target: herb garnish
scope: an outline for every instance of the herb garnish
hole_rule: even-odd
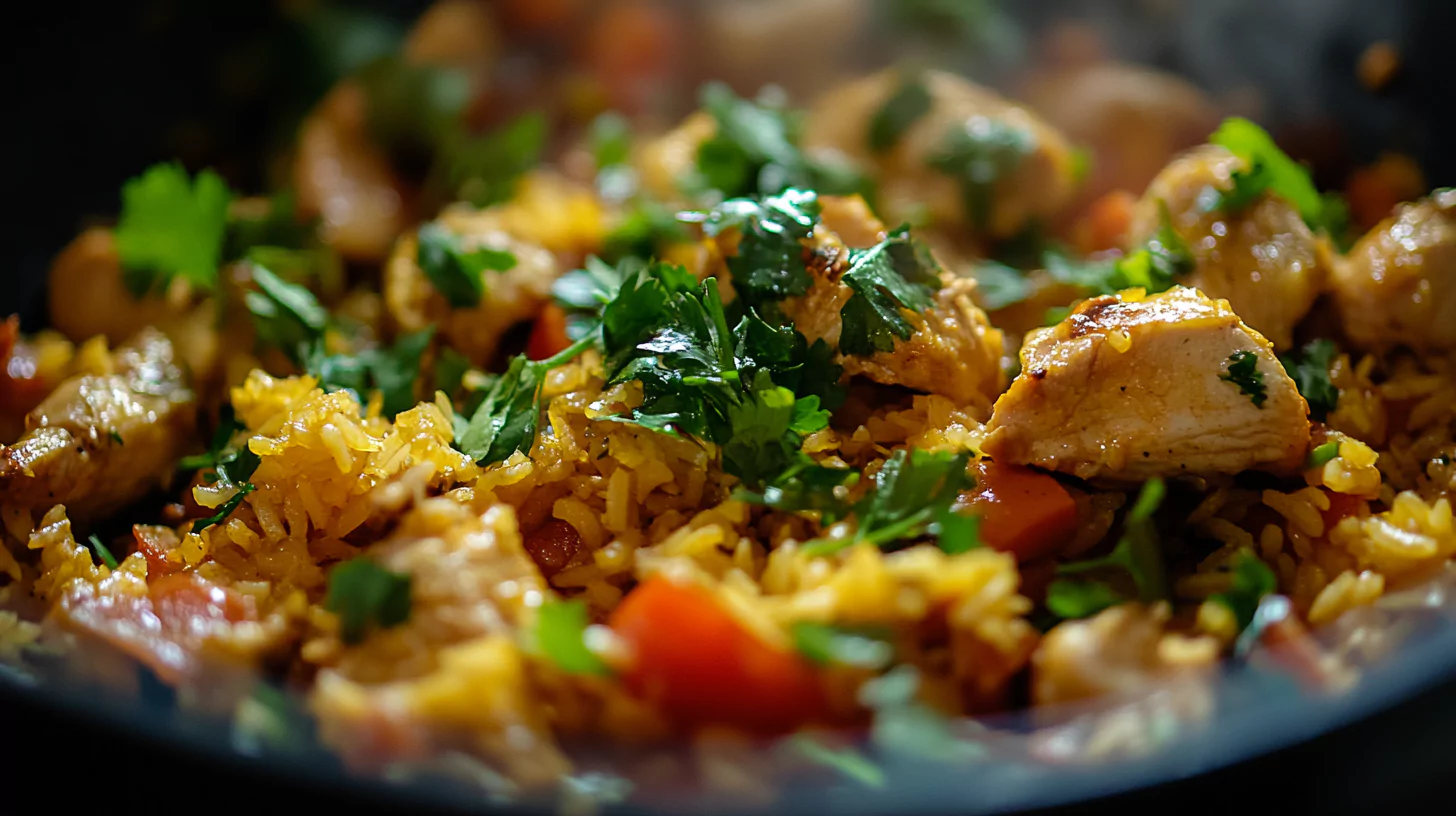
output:
[[[407,574],[396,573],[366,558],[358,557],[337,566],[329,574],[325,607],[339,617],[341,640],[350,645],[360,643],[371,630],[390,628],[404,623],[410,617],[412,577]]]
[[[854,293],[841,309],[842,329],[839,348],[842,353],[862,356],[893,351],[895,339],[906,340],[913,334],[914,326],[900,311],[922,312],[934,306],[934,295],[940,284],[939,269],[924,247],[909,237],[908,227],[903,226],[889,234],[885,240],[869,249],[850,251],[850,265],[841,279]]]
[[[1241,551],[1232,565],[1232,583],[1228,591],[1213,595],[1210,599],[1225,606],[1235,615],[1240,633],[1252,622],[1261,600],[1277,590],[1277,580],[1273,570],[1251,551]]]
[[[901,76],[893,93],[875,113],[870,121],[867,140],[872,152],[883,153],[893,148],[908,129],[930,111],[933,101],[923,76],[917,73],[907,73]]]
[[[998,183],[1016,171],[1026,157],[1036,150],[1036,141],[1033,134],[999,120],[976,115],[946,132],[938,152],[927,161],[930,167],[958,181],[961,186],[966,217],[976,228],[987,229],[992,223],[995,189]]]
[[[585,633],[590,621],[585,603],[580,600],[545,602],[538,611],[536,623],[532,635],[535,647],[561,669],[569,674],[605,676],[611,671],[603,660],[585,644]]]
[[[1330,440],[1311,450],[1307,457],[1305,464],[1305,469],[1321,468],[1330,461],[1338,457],[1339,453],[1339,442]]]
[[[1229,356],[1226,372],[1220,375],[1219,379],[1229,382],[1237,386],[1242,394],[1247,395],[1256,407],[1261,408],[1267,399],[1267,387],[1263,381],[1263,374],[1258,369],[1258,356],[1253,352],[1240,349]]]
[[[1334,411],[1338,404],[1339,392],[1330,379],[1330,365],[1339,351],[1334,342],[1327,339],[1319,339],[1306,344],[1301,351],[1283,355],[1280,361],[1308,403],[1310,417],[1317,421],[1324,421],[1330,412]]]
[[[705,234],[716,236],[733,229],[741,235],[736,254],[727,259],[736,292],[748,305],[763,310],[770,304],[786,298],[804,295],[813,283],[805,263],[806,248],[804,244],[812,234],[821,212],[817,193],[810,190],[788,189],[779,194],[766,196],[760,199],[746,198],[729,199],[705,214],[685,214],[684,218],[702,223]]]
[[[844,627],[805,621],[794,623],[792,630],[793,641],[798,652],[818,665],[836,665],[876,670],[887,668],[894,658],[894,648],[888,639],[889,631]]]
[[[162,288],[173,278],[181,278],[196,287],[210,289],[215,288],[227,226],[231,193],[222,178],[209,170],[203,170],[192,180],[178,163],[165,163],[152,166],[141,175],[126,182],[122,190],[122,206],[115,234],[116,247],[123,271],[123,282],[134,296],[141,297]]]
[[[1125,519],[1122,534],[1113,551],[1107,556],[1063,564],[1058,567],[1058,576],[1076,575],[1094,572],[1118,571],[1130,578],[1134,591],[1129,593],[1122,588],[1105,582],[1059,578],[1050,585],[1046,602],[1048,610],[1059,617],[1067,619],[1085,618],[1127,600],[1155,601],[1167,597],[1167,580],[1155,527],[1152,518],[1167,491],[1162,479],[1152,479],[1145,483]]]
[[[508,251],[482,247],[467,250],[459,237],[438,222],[432,222],[421,227],[418,233],[417,261],[421,270],[452,307],[469,308],[477,306],[486,292],[484,277],[486,271],[504,272],[511,269],[518,263],[515,255]]]
[[[114,570],[118,568],[118,561],[96,534],[91,534],[88,539],[89,547],[107,568]]]
[[[941,549],[950,554],[958,554],[979,547],[979,518],[955,512],[954,505],[960,494],[974,484],[966,471],[969,455],[900,449],[886,460],[875,477],[875,487],[852,507],[857,523],[854,535],[839,539],[822,539],[805,545],[802,552],[811,557],[825,556],[861,543],[885,547],[933,535]]]
[[[1233,189],[1221,192],[1216,205],[1232,213],[1241,212],[1267,191],[1276,194],[1293,204],[1310,228],[1338,237],[1344,233],[1348,213],[1342,201],[1335,197],[1322,196],[1314,184],[1307,169],[1291,158],[1279,148],[1267,131],[1246,118],[1233,117],[1225,120],[1210,138],[1211,143],[1224,147],[1247,164],[1247,168],[1232,173]]]

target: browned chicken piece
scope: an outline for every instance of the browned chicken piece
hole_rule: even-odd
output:
[[[1265,193],[1241,213],[1232,215],[1207,205],[1210,191],[1232,189],[1232,172],[1247,169],[1245,162],[1219,146],[1204,146],[1174,161],[1154,180],[1135,209],[1129,236],[1129,247],[1141,246],[1159,229],[1165,204],[1173,227],[1192,252],[1197,268],[1183,283],[1230,302],[1237,313],[1281,350],[1292,347],[1294,328],[1307,313],[1323,287],[1333,261],[1328,242],[1312,233],[1293,204],[1275,195]]]
[[[191,440],[196,418],[194,396],[174,359],[172,343],[159,332],[148,329],[114,353],[116,373],[108,376],[87,375],[66,380],[26,418],[26,433],[14,444],[0,450],[0,503],[45,512],[58,503],[68,506],[71,519],[80,523],[104,517],[169,481],[177,458]]]
[[[1039,72],[1029,79],[1019,97],[1074,143],[1089,149],[1094,159],[1078,199],[1086,203],[1114,190],[1142,191],[1180,153],[1203,143],[1220,122],[1217,108],[1202,90],[1180,77],[1144,66],[1108,61],[1074,65]],[[1072,206],[1070,212],[1079,212],[1084,208]]]
[[[1456,189],[1448,189],[1406,206],[1366,235],[1334,272],[1333,289],[1347,336],[1360,349],[1381,350],[1402,344],[1417,350],[1444,351],[1456,348]]]
[[[936,296],[934,308],[923,314],[907,315],[916,329],[908,340],[896,340],[894,350],[869,356],[839,355],[837,359],[849,376],[862,375],[876,382],[946,396],[960,405],[988,409],[1004,383],[1000,361],[1004,339],[1001,331],[991,326],[983,311],[974,305],[975,281],[942,272],[942,286]],[[783,310],[811,343],[820,339],[837,348],[842,330],[841,310],[854,293],[841,279],[848,266],[846,242],[825,227],[831,223],[845,232],[856,246],[883,236],[883,225],[854,199],[826,198],[824,223],[815,232],[815,261],[808,266],[815,282],[803,297],[784,301]]]
[[[1032,696],[1035,705],[1065,703],[1114,695],[1125,698],[1148,692],[1154,685],[1216,667],[1220,646],[1213,638],[1186,636],[1164,632],[1170,613],[1165,603],[1148,608],[1134,603],[1110,608],[1089,619],[1064,622],[1051,629],[1042,640],[1032,658]]]
[[[1306,404],[1265,338],[1245,325],[1224,300],[1211,300],[1197,291],[1181,287],[1140,301],[1107,295],[1084,301],[1063,323],[1031,333],[1021,351],[1022,372],[996,403],[983,449],[998,461],[1038,466],[1084,478],[1116,482],[1137,482],[1155,477],[1207,476],[1261,469],[1281,474],[1297,473],[1307,451],[1310,435]]]
[[[387,313],[402,331],[414,332],[436,324],[442,338],[477,365],[488,365],[496,354],[500,340],[513,326],[535,319],[548,300],[552,284],[562,271],[552,253],[538,245],[520,239],[507,230],[500,213],[493,210],[476,211],[465,206],[443,211],[437,222],[458,236],[467,250],[481,247],[509,251],[517,259],[514,267],[503,272],[486,271],[484,281],[484,293],[478,305],[472,308],[453,308],[425,275],[418,263],[418,241],[413,233],[400,239],[385,269],[384,294]]]
[[[1065,138],[1035,114],[983,87],[946,72],[927,72],[923,78],[931,99],[930,110],[910,124],[891,148],[878,154],[869,145],[870,122],[901,85],[901,74],[888,70],[849,83],[826,94],[815,104],[806,121],[804,143],[806,152],[840,153],[870,169],[878,185],[879,209],[891,224],[914,220],[927,214],[935,228],[967,229],[982,237],[1003,238],[1016,234],[1031,221],[1048,219],[1063,209],[1075,192],[1075,158]],[[989,211],[977,218],[966,211],[966,194],[959,180],[931,166],[956,137],[993,138],[1001,131],[1022,137],[1026,150],[1008,158],[1008,169],[995,179],[989,195]]]
[[[530,788],[549,784],[570,768],[550,733],[525,657],[518,646],[518,631],[533,622],[536,608],[553,593],[524,549],[512,508],[500,504],[479,515],[451,499],[427,499],[405,515],[394,533],[364,556],[390,571],[410,575],[411,609],[406,623],[371,633],[360,644],[343,649],[335,665],[321,670],[310,704],[319,720],[322,738],[356,768],[378,768],[391,763],[423,763],[448,752],[466,753],[489,763],[518,784]]]
[[[68,244],[53,261],[48,277],[49,325],[76,343],[100,334],[113,344],[123,343],[143,328],[163,322],[173,311],[162,296],[134,298],[123,282],[122,270],[112,230],[96,227],[84,231]]]

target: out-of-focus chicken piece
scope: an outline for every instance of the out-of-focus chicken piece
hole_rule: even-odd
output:
[[[66,504],[73,520],[84,523],[107,515],[165,483],[174,472],[176,459],[191,440],[195,419],[195,399],[173,357],[172,343],[161,333],[149,329],[115,352],[115,374],[105,376],[85,375],[65,381],[26,418],[26,433],[14,444],[0,449],[0,495],[6,505],[44,511],[57,504]]]
[[[1215,639],[1164,632],[1170,614],[1166,603],[1147,608],[1134,603],[1110,608],[1089,619],[1062,622],[1047,633],[1032,656],[1032,694],[1035,705],[1057,704],[1108,696],[1131,697],[1147,691],[1158,684],[1216,667],[1220,647]]]
[[[909,340],[896,340],[894,350],[869,356],[839,355],[837,360],[849,376],[860,375],[886,385],[899,385],[918,391],[943,395],[961,405],[986,409],[1000,391],[1004,379],[1000,363],[1004,339],[1001,331],[991,326],[983,311],[974,305],[975,281],[942,272],[942,284],[932,309],[922,314],[908,315],[915,329]],[[814,284],[803,297],[784,301],[784,312],[811,343],[820,339],[837,348],[842,330],[841,310],[854,292],[840,280],[847,268],[847,250],[844,241],[821,225],[816,231],[815,262],[809,265]],[[835,204],[833,211],[842,228],[860,243],[868,236],[884,231],[878,220],[851,225],[855,210]],[[866,207],[861,216],[873,219]]]
[[[74,342],[81,342],[97,334],[104,335],[110,344],[122,343],[147,326],[154,326],[164,321],[173,311],[161,295],[136,299],[124,285],[121,265],[112,230],[96,227],[85,230],[67,245],[52,263],[48,278],[49,319],[51,327],[61,332]]]
[[[779,0],[767,3],[756,0],[730,0],[706,5],[702,8],[704,30],[698,40],[705,53],[700,56],[712,67],[705,74],[718,77],[736,87],[755,88],[778,82],[797,98],[821,90],[841,75],[853,39],[860,35],[871,10],[866,0]]]
[[[1205,476],[1259,469],[1287,475],[1297,472],[1306,454],[1310,437],[1306,404],[1266,340],[1243,323],[1224,300],[1213,301],[1196,291],[1182,287],[1142,300],[1103,296],[1084,301],[1063,323],[1031,333],[1021,351],[1022,371],[995,406],[983,449],[999,462],[1034,465],[1084,478],[1135,483],[1152,477]],[[1245,375],[1229,369],[1252,356],[1257,374]]]
[[[353,81],[344,81],[333,88],[301,125],[293,171],[299,215],[304,218],[319,217],[322,239],[346,258],[366,262],[383,260],[396,238],[411,220],[404,185],[394,172],[384,151],[373,143],[367,131],[366,100],[363,88]]]
[[[1114,62],[1096,62],[1089,64],[1075,64],[1035,75],[1026,82],[1020,98],[1074,143],[1090,150],[1094,159],[1077,200],[1086,204],[1113,190],[1143,190],[1177,154],[1203,143],[1219,122],[1219,111],[1202,91],[1182,78],[1143,66]],[[1074,205],[1073,212],[1083,209]]]
[[[1294,329],[1313,304],[1325,282],[1333,260],[1328,242],[1314,235],[1292,203],[1266,192],[1238,215],[1207,206],[1210,191],[1232,190],[1232,172],[1247,170],[1246,162],[1219,146],[1205,146],[1177,159],[1155,178],[1134,211],[1128,247],[1139,247],[1155,234],[1162,222],[1162,206],[1166,204],[1173,228],[1187,244],[1197,265],[1194,272],[1183,282],[1214,297],[1228,300],[1239,315],[1281,350],[1292,346]]]
[[[499,37],[490,7],[475,0],[437,0],[418,18],[404,42],[402,52],[404,59],[412,63],[486,70],[499,54]]]
[[[1065,138],[1038,116],[987,89],[948,73],[933,71],[922,76],[931,98],[930,110],[907,126],[894,146],[880,155],[872,151],[868,142],[871,120],[901,85],[900,72],[888,70],[849,83],[824,95],[814,106],[806,122],[804,141],[806,152],[827,151],[841,153],[872,169],[878,188],[880,211],[894,224],[928,214],[934,227],[968,229],[981,237],[1006,238],[1016,234],[1031,221],[1050,219],[1070,201],[1076,186],[1073,151]],[[984,224],[976,224],[966,209],[962,182],[930,166],[956,132],[984,133],[998,129],[1017,132],[1027,139],[1028,152],[1013,160],[1011,168],[994,180]]]
[[[417,332],[434,323],[442,338],[477,365],[489,365],[502,337],[515,325],[534,319],[548,301],[552,283],[561,271],[552,253],[538,245],[517,238],[507,230],[498,211],[477,211],[464,207],[447,209],[437,221],[460,238],[467,249],[483,247],[511,252],[517,261],[514,267],[502,272],[486,271],[483,297],[474,308],[452,308],[421,270],[418,261],[418,240],[413,233],[400,239],[385,269],[384,293],[387,312],[401,331]]]
[[[325,740],[357,768],[375,768],[397,762],[422,762],[449,751],[461,751],[487,760],[523,787],[549,785],[570,767],[553,741],[524,657],[517,646],[517,631],[533,621],[536,608],[553,593],[523,547],[513,510],[501,504],[478,515],[451,499],[428,499],[406,514],[390,538],[373,547],[367,557],[391,571],[410,575],[411,610],[406,623],[370,634],[361,644],[343,649],[335,665],[321,671],[310,701]]]
[[[1406,206],[1362,238],[1344,262],[1335,267],[1333,289],[1347,337],[1359,348],[1376,351],[1403,344],[1417,350],[1447,351],[1456,347],[1456,189],[1448,189]]]

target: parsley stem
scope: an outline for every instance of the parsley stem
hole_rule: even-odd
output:
[[[548,370],[561,366],[571,361],[598,342],[597,333],[592,332],[579,339],[566,349],[551,357],[535,363],[543,369]]]

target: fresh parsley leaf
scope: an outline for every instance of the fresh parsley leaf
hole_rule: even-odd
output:
[[[448,346],[443,346],[435,362],[434,375],[434,389],[452,397],[461,389],[465,375],[474,367],[468,358]]]
[[[366,558],[355,558],[335,567],[329,574],[325,606],[339,617],[341,639],[347,644],[358,644],[371,630],[392,628],[408,621],[411,611],[412,576],[406,574],[396,573]]]
[[[915,72],[902,75],[896,89],[872,117],[869,124],[868,141],[871,150],[876,153],[883,153],[893,148],[908,129],[930,111],[933,101],[923,77]]]
[[[1319,339],[1306,344],[1300,352],[1288,354],[1280,358],[1284,368],[1295,383],[1308,404],[1311,418],[1317,421],[1324,421],[1330,412],[1334,411],[1338,405],[1339,391],[1330,380],[1330,366],[1339,351],[1334,342],[1327,339]]]
[[[486,271],[502,272],[512,269],[518,261],[512,252],[484,247],[466,249],[458,236],[436,221],[419,228],[417,260],[421,270],[453,308],[470,308],[478,305],[486,291],[484,277]]]
[[[311,347],[320,340],[327,325],[328,314],[306,287],[288,283],[266,268],[255,264],[252,268],[252,276],[259,289],[244,293],[245,305],[253,316],[253,324],[259,340],[282,350],[297,364],[302,365],[309,355]]]
[[[575,341],[593,332],[599,324],[599,315],[603,307],[617,297],[624,280],[646,266],[645,262],[635,257],[630,261],[623,260],[615,266],[595,256],[587,257],[584,268],[564,274],[553,283],[551,292],[555,302],[567,313],[567,337]]]
[[[987,229],[992,221],[996,185],[1016,171],[1025,159],[1035,151],[1037,145],[1033,134],[1000,120],[982,116],[975,116],[947,131],[937,151],[928,161],[931,168],[956,180],[961,186],[966,217],[978,228]]]
[[[528,452],[533,444],[540,414],[539,394],[547,369],[521,355],[512,359],[506,372],[495,379],[485,398],[456,439],[455,447],[481,464],[486,465],[503,461],[517,451]]]
[[[1307,169],[1281,150],[1266,130],[1246,119],[1234,117],[1225,120],[1210,138],[1211,143],[1224,147],[1247,164],[1248,169],[1233,172],[1233,188],[1221,194],[1220,205],[1229,212],[1240,212],[1265,192],[1276,194],[1293,204],[1311,229],[1335,235],[1343,234],[1342,220],[1348,216],[1337,199],[1323,198],[1314,184]]]
[[[659,256],[663,249],[673,244],[689,241],[690,236],[684,225],[678,221],[675,212],[656,202],[640,197],[618,225],[603,238],[602,257],[609,262],[615,262],[629,256],[645,259]]]
[[[1048,589],[1048,606],[1053,613],[1065,618],[1084,617],[1126,600],[1156,601],[1167,597],[1167,578],[1157,533],[1152,517],[1166,493],[1166,486],[1160,478],[1145,482],[1124,521],[1123,532],[1113,551],[1107,556],[1059,565],[1057,573],[1061,576],[1110,571],[1121,572],[1130,578],[1135,592],[1129,595],[1104,582],[1058,579]]]
[[[571,674],[604,676],[610,674],[610,670],[602,659],[585,644],[585,633],[590,621],[585,603],[580,600],[547,602],[539,608],[533,636],[536,648],[565,672]]]
[[[415,385],[419,378],[421,361],[434,336],[435,327],[431,325],[420,331],[401,336],[392,347],[385,349],[370,349],[358,355],[374,386],[380,393],[382,398],[381,414],[392,418],[416,405]]]
[[[248,481],[237,485],[237,492],[231,497],[220,505],[214,515],[194,522],[190,532],[199,533],[209,527],[223,523],[241,504],[249,493],[255,492],[256,486]]]
[[[115,234],[116,247],[123,270],[123,282],[134,296],[141,297],[164,286],[174,278],[180,278],[198,288],[211,289],[216,286],[226,230],[231,193],[222,178],[206,169],[192,179],[178,163],[152,165],[141,175],[126,182],[122,190],[122,206]]]
[[[875,763],[853,748],[830,748],[809,734],[799,733],[790,738],[785,744],[810,761],[834,770],[849,779],[873,789],[884,789],[887,783],[885,772]]]
[[[852,508],[858,523],[854,536],[841,539],[823,539],[806,544],[803,551],[810,557],[827,555],[863,542],[885,547],[929,536],[936,536],[938,545],[948,553],[956,554],[978,547],[975,522],[955,512],[953,507],[961,492],[973,484],[966,472],[969,454],[934,453],[921,450],[906,451],[902,448],[886,460],[875,477],[875,488]]]
[[[1220,375],[1219,379],[1229,382],[1237,386],[1242,394],[1247,395],[1256,407],[1261,408],[1267,399],[1267,387],[1263,381],[1263,374],[1257,369],[1258,357],[1254,352],[1240,350],[1233,353],[1228,359],[1226,372]]]
[[[818,665],[836,665],[875,670],[887,668],[894,657],[894,648],[888,639],[890,632],[881,630],[843,627],[811,622],[796,622],[791,629],[795,646],[799,653]]]
[[[1213,595],[1210,599],[1227,607],[1237,618],[1239,631],[1243,631],[1253,620],[1261,600],[1277,590],[1277,579],[1272,569],[1253,553],[1246,550],[1240,553],[1233,565],[1232,584],[1228,591]]]
[[[747,305],[762,309],[768,304],[805,294],[813,283],[805,262],[806,249],[804,243],[812,234],[822,209],[816,192],[790,188],[781,194],[758,198],[740,198],[727,200],[706,214],[693,214],[685,217],[702,222],[705,234],[715,236],[734,229],[741,235],[736,253],[727,260],[737,294]]]
[[[822,525],[832,524],[845,516],[851,510],[846,501],[847,489],[858,481],[859,473],[848,468],[836,468],[816,464],[804,455],[799,463],[789,468],[759,493],[744,490],[734,491],[734,499],[766,506],[781,512],[817,514]]]
[[[915,328],[900,310],[924,311],[934,306],[934,295],[939,286],[939,269],[923,248],[909,237],[908,228],[903,226],[889,234],[885,240],[871,248],[863,250],[850,250],[848,268],[840,280],[854,292],[841,309],[842,329],[839,348],[842,353],[863,356],[893,351],[895,339],[908,340]]]
[[[631,143],[631,125],[621,114],[609,111],[598,116],[592,122],[588,131],[588,142],[598,170],[627,163],[630,157]]]
[[[1306,470],[1320,468],[1339,456],[1339,442],[1332,440],[1319,445],[1309,452],[1304,466]]]
[[[88,539],[89,547],[105,566],[113,570],[118,569],[118,561],[97,535],[93,534]]]
[[[982,306],[989,311],[995,311],[1025,300],[1033,294],[1033,287],[1030,280],[1019,271],[1005,264],[994,261],[986,261],[976,266],[973,273],[977,283],[977,296]]]
[[[437,155],[433,176],[449,195],[468,202],[477,207],[485,207],[509,200],[514,194],[519,178],[538,165],[547,137],[547,121],[541,112],[531,112],[521,116],[496,131],[480,136],[469,136],[462,130],[452,133]]]

